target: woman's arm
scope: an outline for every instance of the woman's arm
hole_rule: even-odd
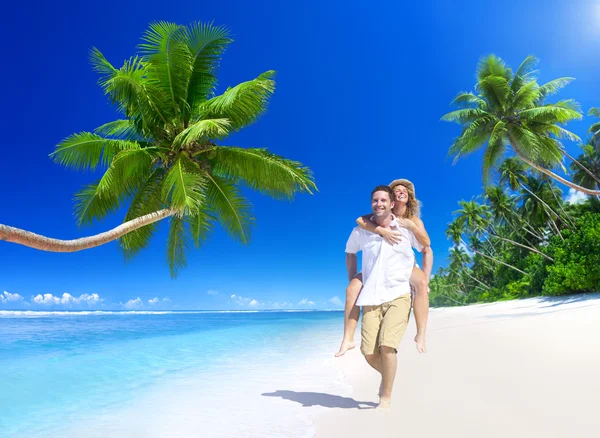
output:
[[[400,242],[402,235],[400,232],[394,231],[388,228],[381,227],[376,224],[369,219],[371,215],[370,214],[359,217],[356,221],[357,225],[366,230],[370,232],[378,234],[388,242],[392,245]]]
[[[412,219],[398,218],[396,220],[399,226],[401,226],[413,232],[419,243],[425,247],[430,246],[430,239],[426,231],[422,220],[418,218],[413,216]]]

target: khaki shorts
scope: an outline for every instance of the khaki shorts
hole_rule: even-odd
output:
[[[392,301],[376,306],[362,306],[363,311],[361,333],[361,353],[364,355],[370,355],[379,353],[379,346],[391,347],[397,351],[400,341],[405,332],[409,319],[411,304],[411,294],[406,294]]]

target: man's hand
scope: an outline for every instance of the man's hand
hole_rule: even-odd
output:
[[[378,226],[375,231],[391,245],[402,242],[402,234],[398,231],[394,231],[391,229]]]

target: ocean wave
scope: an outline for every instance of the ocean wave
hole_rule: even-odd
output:
[[[112,311],[108,310],[64,310],[60,311],[14,310],[0,310],[0,318],[35,318],[65,316],[91,316],[114,315],[120,315],[124,316],[131,315],[174,315],[179,314],[183,315],[188,314],[207,314],[268,313],[297,313],[316,312],[323,311],[327,312],[332,311],[340,311],[333,309],[273,309],[271,310],[206,310],[184,311],[173,311],[169,310],[161,311],[147,311],[139,310],[135,311],[131,310],[127,311],[126,310],[120,311],[116,310]]]

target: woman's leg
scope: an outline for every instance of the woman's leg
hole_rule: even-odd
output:
[[[426,353],[426,332],[429,308],[428,282],[425,275],[421,269],[414,267],[410,279],[410,284],[415,289],[415,293],[413,305],[417,329],[417,335],[415,336],[416,348],[419,353]]]
[[[334,355],[337,357],[344,355],[346,351],[355,348],[354,336],[360,313],[360,309],[355,304],[362,287],[362,274],[358,273],[350,282],[346,290],[346,299],[344,317],[344,336],[339,351]]]

